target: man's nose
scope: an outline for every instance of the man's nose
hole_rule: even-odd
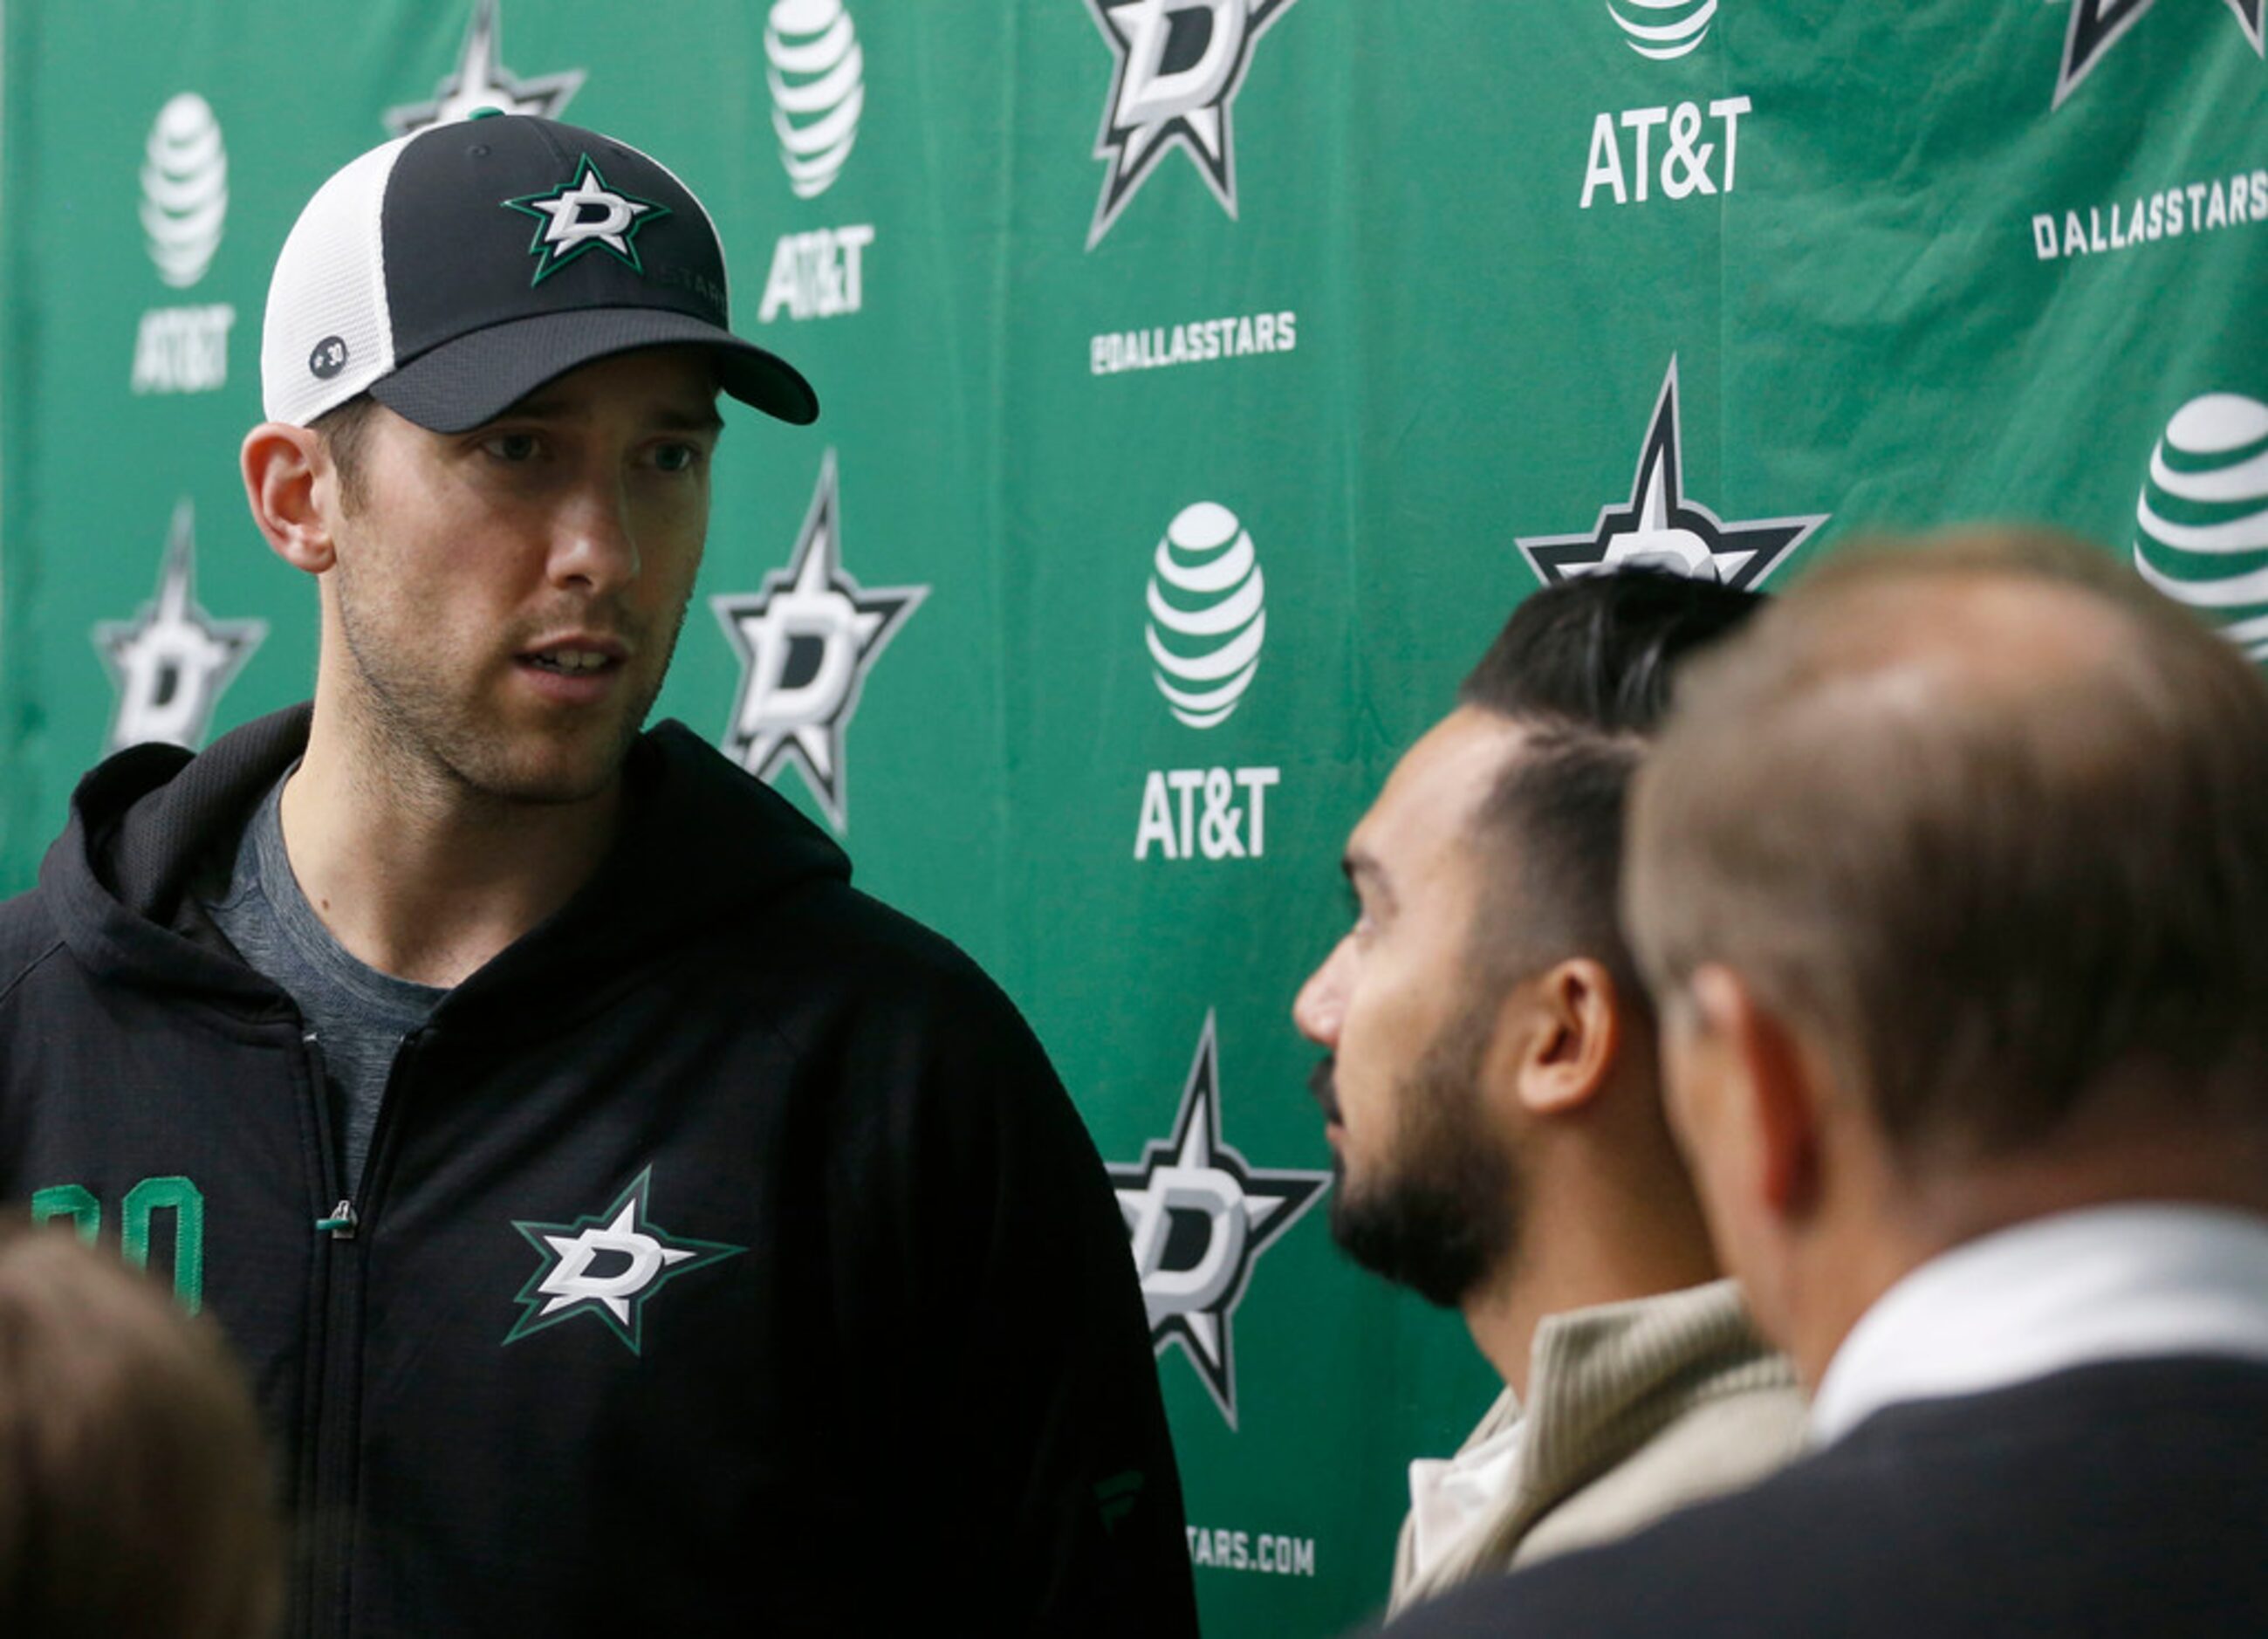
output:
[[[563,497],[555,523],[548,570],[553,584],[595,595],[613,592],[636,580],[642,566],[636,530],[622,483],[616,476],[594,476]]]
[[[1351,959],[1347,941],[1342,940],[1304,984],[1295,998],[1292,1012],[1295,1025],[1306,1037],[1320,1045],[1336,1050],[1344,1009],[1348,965]]]

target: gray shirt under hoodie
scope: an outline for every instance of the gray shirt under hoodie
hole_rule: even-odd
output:
[[[244,831],[225,896],[205,908],[247,963],[291,996],[315,1037],[328,1085],[329,1122],[345,1193],[357,1197],[388,1074],[403,1038],[422,1025],[448,991],[403,980],[363,963],[341,946],[307,901],[290,867],[280,823],[280,795],[296,764],[269,792]]]

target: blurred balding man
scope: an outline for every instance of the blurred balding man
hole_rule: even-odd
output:
[[[1411,1635],[2235,1635],[2268,1625],[2268,687],[2227,645],[2078,543],[2001,531],[1846,560],[1815,575],[1695,669],[1635,794],[1624,908],[1642,967],[1663,1000],[1669,1101],[1721,1253],[1815,1394],[1813,1456],[1745,1494],[1690,1511],[1638,1538],[1459,1595],[1413,1615]]]

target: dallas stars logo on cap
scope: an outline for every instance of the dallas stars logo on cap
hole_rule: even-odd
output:
[[[539,260],[531,287],[594,247],[608,251],[642,276],[644,270],[633,241],[644,227],[673,213],[667,206],[610,188],[589,155],[584,154],[573,180],[551,189],[502,201],[504,206],[537,218],[541,225],[528,248]]]
[[[515,1297],[524,1311],[504,1340],[505,1345],[584,1313],[596,1317],[635,1354],[642,1352],[643,1308],[667,1281],[747,1250],[741,1246],[674,1237],[647,1217],[652,1167],[637,1177],[606,1212],[566,1224],[517,1221],[512,1225],[537,1251],[543,1263]]]

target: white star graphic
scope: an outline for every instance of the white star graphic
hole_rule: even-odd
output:
[[[257,618],[216,620],[196,600],[193,502],[184,497],[175,507],[155,597],[141,606],[132,622],[97,622],[92,639],[114,681],[118,698],[106,747],[110,752],[151,741],[195,749],[203,740],[218,699],[267,635],[267,622]]]
[[[431,126],[465,119],[482,109],[558,119],[586,76],[580,68],[521,80],[501,63],[501,25],[497,0],[478,0],[455,71],[438,85],[434,100],[388,108],[382,118],[391,136],[406,136]]]
[[[1628,502],[1602,507],[1593,529],[1583,534],[1518,538],[1516,543],[1539,580],[1547,584],[1638,565],[1713,580],[1741,589],[1754,586],[1827,520],[1828,514],[1726,522],[1683,491],[1676,359],[1672,358],[1639,455]]]
[[[746,1247],[674,1236],[648,1217],[652,1170],[649,1166],[606,1211],[566,1223],[514,1220],[512,1227],[539,1254],[542,1262],[514,1299],[523,1312],[503,1340],[507,1345],[583,1314],[595,1318],[635,1355],[644,1352],[643,1308],[662,1287],[680,1275],[740,1254]]]
[[[1230,114],[1249,66],[1254,44],[1294,0],[1088,0],[1089,9],[1116,58],[1113,80],[1094,156],[1110,165],[1086,246],[1093,250],[1164,153],[1177,144],[1189,152],[1217,199],[1233,219],[1239,214]]]
[[[1232,1429],[1237,1421],[1232,1324],[1261,1252],[1288,1230],[1329,1185],[1328,1171],[1254,1168],[1221,1140],[1216,1020],[1209,1010],[1170,1138],[1146,1145],[1139,1163],[1107,1166],[1128,1231],[1157,1353],[1175,1343],[1183,1347]],[[1181,1232],[1202,1222],[1205,1241],[1192,1260]]]
[[[758,593],[714,594],[710,602],[744,668],[724,744],[727,753],[758,778],[770,779],[784,764],[795,764],[837,831],[848,823],[843,741],[868,674],[887,645],[928,594],[926,585],[865,589],[842,567],[838,522],[839,498],[836,452],[828,450],[790,565],[767,575]]]
[[[631,1321],[630,1303],[666,1267],[696,1255],[692,1249],[669,1246],[638,1230],[639,1202],[634,1198],[623,1201],[613,1222],[605,1227],[590,1229],[573,1237],[544,1236],[559,1260],[536,1289],[549,1298],[540,1312],[547,1316],[577,1302],[596,1300],[626,1325]],[[623,1268],[593,1279],[585,1273],[602,1254],[617,1254],[629,1259]]]
[[[628,261],[634,258],[626,232],[642,214],[657,208],[650,203],[633,200],[610,190],[587,164],[573,187],[554,197],[526,201],[528,209],[543,213],[551,219],[541,232],[542,243],[553,248],[556,259],[563,260],[566,253],[587,242],[596,241]],[[586,208],[604,213],[595,218],[585,218]]]

